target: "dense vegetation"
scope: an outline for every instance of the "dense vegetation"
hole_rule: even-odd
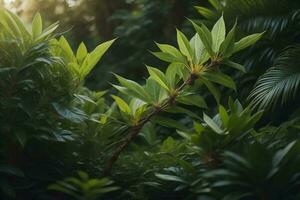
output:
[[[87,14],[94,15],[97,23],[103,23],[104,29],[97,27],[97,31],[105,41],[99,45],[93,45],[99,40],[91,29],[83,29],[91,21],[78,20],[84,31],[77,30],[64,33],[57,22],[50,24],[51,17],[47,16],[48,21],[44,22],[40,14],[35,14],[29,27],[15,14],[6,9],[0,9],[0,199],[50,199],[130,199],[143,200],[148,199],[221,200],[296,200],[300,198],[300,121],[299,117],[300,49],[300,3],[293,0],[278,1],[274,0],[210,0],[204,5],[195,6],[200,15],[197,19],[184,19],[184,14],[176,16],[174,12],[180,11],[193,18],[189,13],[191,1],[181,4],[177,2],[139,0],[135,1],[114,1],[98,4],[94,1],[71,8],[81,12],[68,11],[59,16],[51,15],[54,19],[67,16],[64,26]],[[104,10],[109,5],[106,15],[118,9],[113,15],[116,25],[98,15],[97,9]],[[169,24],[184,25],[184,31],[175,28],[173,36],[169,36],[173,27]],[[163,33],[162,41],[170,41],[172,45],[156,42],[153,48],[151,38],[159,40]],[[95,68],[103,56],[111,58],[98,67],[102,70]],[[105,84],[108,89],[100,91],[93,89]],[[111,76],[105,71],[121,67]],[[133,15],[129,9],[137,10],[143,14]],[[149,29],[161,31],[154,34],[146,34]],[[79,39],[85,36],[85,41],[74,47]],[[51,1],[44,1],[45,6],[56,5]],[[145,53],[141,47],[151,48],[151,52]],[[114,31],[121,37],[113,40]],[[148,61],[147,65],[141,69],[142,61]],[[167,16],[167,22],[157,18]],[[74,41],[69,43],[66,38],[70,38]]]

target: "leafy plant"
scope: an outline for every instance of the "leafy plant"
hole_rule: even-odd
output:
[[[61,160],[55,161],[50,158],[56,150],[53,150],[55,146],[59,146],[63,143],[73,143],[78,138],[78,134],[86,121],[96,121],[81,109],[77,102],[77,97],[85,98],[79,94],[83,90],[83,82],[88,73],[94,68],[96,64],[112,43],[113,40],[98,46],[94,51],[89,54],[82,43],[75,57],[67,41],[62,37],[58,42],[55,38],[61,34],[55,33],[59,23],[55,23],[44,29],[40,14],[36,14],[31,24],[30,29],[14,14],[1,8],[0,13],[0,55],[0,74],[1,78],[0,85],[0,110],[1,108],[0,121],[1,124],[0,133],[2,139],[0,145],[1,161],[8,165],[23,170],[26,177],[4,178],[2,185],[17,185],[10,182],[22,183],[35,187],[35,181],[49,181],[49,177],[44,175],[51,171],[36,171],[36,173],[42,173],[38,176],[31,170],[42,164],[34,161],[41,159],[48,159],[45,163],[50,163],[48,167],[56,170],[61,167]],[[36,146],[37,149],[44,145],[44,149],[36,153],[31,150],[31,146]],[[75,149],[75,144],[72,148],[63,150],[63,152],[72,154],[72,150]],[[26,182],[27,176],[34,177]],[[62,159],[65,155],[61,152],[61,157],[57,159]],[[72,163],[76,166],[76,160]],[[44,150],[48,148],[49,152]],[[15,198],[19,198],[18,194]]]
[[[156,44],[162,52],[153,52],[153,54],[162,60],[171,63],[166,73],[151,67],[147,67],[150,77],[154,82],[150,81],[146,81],[146,86],[142,86],[134,81],[126,79],[116,74],[116,77],[122,86],[113,86],[122,93],[135,97],[144,103],[137,105],[142,105],[150,108],[141,110],[144,111],[138,114],[138,120],[135,119],[131,129],[127,137],[124,141],[113,153],[103,174],[109,174],[115,161],[117,160],[120,154],[131,142],[139,133],[142,127],[148,122],[154,118],[162,111],[173,106],[178,99],[184,96],[188,96],[185,88],[192,86],[197,79],[207,86],[209,90],[213,93],[217,101],[219,101],[219,94],[214,86],[211,82],[215,82],[230,88],[235,89],[234,81],[228,76],[223,73],[216,67],[223,63],[243,71],[243,67],[228,60],[231,55],[249,46],[257,41],[261,36],[261,34],[255,34],[244,38],[235,43],[235,26],[230,30],[226,37],[226,27],[222,16],[210,32],[204,24],[200,26],[192,22],[197,32],[195,36],[189,41],[183,33],[177,30],[177,41],[179,49],[169,45],[163,44]],[[125,101],[113,95],[122,113],[132,114],[132,110]],[[148,84],[158,84],[162,89],[156,90],[154,95],[150,96],[154,87]],[[166,125],[166,119],[162,122]],[[159,97],[154,100],[153,97]]]
[[[283,148],[274,153],[265,147],[259,144],[254,144],[253,146],[249,146],[243,155],[230,152],[224,152],[224,167],[203,174],[203,176],[211,181],[209,187],[216,191],[216,195],[224,199],[234,199],[236,200],[253,198],[258,199],[264,199],[268,198],[273,199],[297,199],[299,196],[299,170],[296,163],[299,162],[298,152],[299,150],[299,142],[294,141]]]
[[[64,179],[63,181],[59,181],[55,184],[49,185],[48,188],[50,190],[54,190],[71,196],[75,199],[82,200],[93,200],[98,199],[105,194],[119,189],[119,188],[115,186],[110,186],[114,183],[107,178],[98,179],[94,179],[90,178],[88,174],[82,171],[77,171],[78,177],[69,177]]]
[[[233,145],[241,141],[245,137],[249,137],[255,125],[262,116],[262,111],[253,114],[249,106],[244,109],[238,100],[234,102],[229,98],[229,108],[228,112],[221,104],[219,107],[219,113],[212,118],[211,118],[204,113],[203,119],[205,123],[194,122],[194,133],[190,133],[181,131],[177,131],[180,135],[187,139],[200,148],[203,152],[203,156],[206,163],[209,166],[216,164],[218,164],[219,154],[225,149],[229,149]]]
[[[195,31],[191,38],[177,29],[177,46],[157,43],[158,51],[151,52],[154,56],[167,63],[167,67],[163,69],[147,65],[145,70],[149,75],[144,82],[128,79],[114,73],[119,84],[111,84],[113,90],[93,91],[85,87],[85,80],[115,40],[111,40],[98,45],[93,51],[88,51],[86,44],[82,43],[73,51],[72,46],[63,35],[56,32],[58,22],[44,29],[41,17],[38,13],[33,19],[29,30],[14,13],[4,10],[0,10],[0,137],[0,170],[1,176],[0,183],[1,198],[22,199],[167,199],[177,200],[190,199],[235,199],[239,200],[258,199],[299,199],[299,110],[295,110],[285,123],[276,123],[261,114],[271,108],[275,109],[278,103],[286,104],[292,98],[297,99],[298,84],[297,67],[298,44],[283,51],[270,70],[260,77],[249,97],[250,104],[245,107],[241,101],[229,99],[228,106],[222,106],[229,95],[240,96],[241,80],[236,83],[237,77],[249,77],[239,73],[254,69],[254,74],[262,74],[253,68],[241,65],[248,53],[260,47],[263,52],[269,52],[265,48],[266,39],[279,38],[297,17],[297,11],[293,10],[286,20],[275,21],[271,15],[269,21],[264,12],[270,5],[271,0],[254,1],[242,1],[240,10],[236,10],[239,1],[224,0],[220,2],[216,0],[208,0],[215,10],[204,7],[197,7],[198,11],[207,19],[198,21],[189,20]],[[263,24],[252,21],[251,14],[255,7],[262,18]],[[148,10],[160,4],[156,1],[142,10]],[[78,171],[76,177],[69,173],[82,168],[87,172]],[[277,14],[281,17],[287,12],[284,7]],[[273,26],[274,30],[263,32],[265,27]],[[251,46],[262,38],[262,42],[246,51]],[[273,60],[275,54],[266,56],[266,60]],[[91,178],[88,174],[96,175],[100,178]],[[113,185],[112,178],[120,188]],[[236,21],[236,14],[242,16]],[[248,95],[248,88],[242,91]],[[144,0],[135,5],[143,5]],[[289,1],[289,5],[298,5]]]

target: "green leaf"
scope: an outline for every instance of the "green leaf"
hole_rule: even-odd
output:
[[[152,121],[161,125],[162,126],[173,128],[185,131],[187,131],[187,128],[176,120],[165,117],[159,116],[155,116],[157,117],[152,118]]]
[[[0,22],[2,23],[2,25],[15,37],[22,39],[23,39],[21,30],[20,29],[25,25],[21,24],[19,27],[17,21],[20,19],[15,20],[13,16],[14,16],[14,14],[7,10],[3,10],[5,11],[0,12],[1,16],[0,15],[0,20],[4,20]]]
[[[179,58],[183,58],[183,56],[180,51],[176,48],[172,46],[167,44],[163,44],[155,43],[162,52],[171,54],[173,56]]]
[[[226,38],[222,44],[221,43],[220,49],[219,51],[221,56],[223,57],[221,58],[226,58],[231,56],[234,48],[235,35],[236,23],[234,26],[227,35]]]
[[[177,30],[177,41],[179,48],[183,55],[184,55],[189,59],[187,60],[192,61],[193,59],[193,53],[190,46],[188,39],[186,37],[181,31]]]
[[[197,24],[192,21],[191,21],[201,40],[210,56],[214,56],[214,53],[212,49],[212,45],[213,41],[212,42],[212,37],[211,33],[205,25],[203,23],[201,27],[197,25]]]
[[[117,96],[113,95],[110,96],[115,100],[115,101],[121,111],[130,115],[131,114],[131,110],[129,106],[124,100]]]
[[[221,17],[216,23],[213,27],[212,32],[211,30],[212,40],[212,49],[215,53],[219,51],[219,48],[223,41],[224,41],[226,32],[225,23],[222,15]]]
[[[99,45],[90,53],[89,58],[89,59],[85,61],[88,63],[85,63],[82,65],[80,70],[81,78],[84,79],[96,65],[102,57],[104,54],[106,52],[116,39],[114,39],[103,43]]]
[[[291,151],[293,148],[297,143],[298,142],[294,141],[290,143],[287,146],[280,150],[274,155],[273,160],[273,165],[277,167],[277,166],[281,164]]]
[[[219,126],[215,123],[216,122],[204,113],[203,114],[203,119],[208,126],[217,133],[220,134],[224,133],[223,132]]]
[[[193,126],[194,124],[194,128],[197,134],[198,132],[198,134],[203,133],[201,132],[205,130],[205,129],[202,124],[195,121],[194,120]]]
[[[181,57],[176,57],[170,53],[166,52],[151,52],[152,54],[161,60],[162,60],[169,63],[182,63],[186,65],[187,65],[187,61],[183,56]]]
[[[208,0],[213,7],[218,10],[223,10],[223,6],[220,2],[219,0]]]
[[[79,64],[81,64],[86,57],[88,53],[87,49],[84,43],[82,41],[77,50],[76,57]]]
[[[166,112],[173,113],[180,113],[185,114],[191,117],[196,119],[200,119],[200,117],[198,115],[191,111],[182,107],[177,106],[173,106],[169,109],[165,110]]]
[[[229,120],[229,117],[227,112],[225,108],[221,105],[219,105],[219,114],[221,119],[224,126],[224,127],[228,127],[227,126]]]
[[[68,42],[64,36],[61,36],[59,40],[59,43],[64,53],[65,57],[66,60],[67,58],[67,61],[72,62],[76,62],[76,59],[71,47]]]
[[[75,123],[81,123],[88,117],[83,112],[74,108],[75,109],[69,109],[66,107],[60,104],[56,103],[52,103],[53,106],[57,112],[60,116],[71,121]]]
[[[197,64],[202,64],[206,62],[209,58],[209,55],[198,34],[199,33],[196,33],[191,40],[190,43],[192,50],[194,53],[194,63]]]
[[[243,38],[234,44],[234,46],[233,53],[237,52],[246,48],[252,45],[258,41],[262,36],[264,33],[264,32],[262,33],[258,33],[247,36]]]
[[[224,64],[228,66],[236,69],[245,73],[246,73],[246,70],[244,66],[237,63],[233,62],[229,60],[226,60],[222,62]]]
[[[211,19],[215,17],[215,12],[205,7],[199,6],[195,6],[196,10],[204,17],[208,19]]]
[[[202,81],[212,94],[219,105],[221,95],[219,91],[214,85],[215,84],[213,84],[209,81],[205,79],[201,79],[201,83]]]
[[[142,86],[135,82],[131,80],[127,79],[124,78],[116,74],[114,74],[120,83],[121,85],[130,90],[135,97],[140,99],[146,102],[152,101],[151,100],[151,99]]]
[[[183,104],[188,105],[196,106],[200,108],[207,108],[207,105],[203,97],[198,95],[192,94],[190,95],[184,96],[180,96],[176,98],[176,102],[177,101]]]
[[[145,90],[148,94],[151,99],[152,100],[148,103],[158,104],[162,101],[160,100],[167,98],[168,94],[168,92],[163,88],[154,80],[152,78],[148,78],[146,81],[146,84],[144,88]]]
[[[33,21],[32,22],[32,35],[34,39],[38,37],[38,36],[42,34],[42,19],[40,13],[37,13],[34,17]]]
[[[42,34],[39,35],[36,39],[36,41],[40,41],[46,38],[50,38],[48,37],[58,28],[59,24],[60,23],[56,22],[54,23],[43,30]]]
[[[256,113],[252,116],[251,117],[248,122],[246,127],[244,128],[248,129],[252,128],[261,118],[263,116],[264,110],[262,110]]]
[[[153,79],[160,85],[168,91],[170,91],[171,90],[170,85],[167,78],[166,78],[165,74],[158,69],[148,66],[146,66],[151,78]]]
[[[165,73],[171,88],[175,88],[180,80],[184,77],[184,71],[186,70],[183,64],[170,64],[167,69]]]
[[[202,76],[205,78],[209,81],[215,82],[225,86],[232,89],[236,91],[236,87],[235,83],[232,79],[232,78],[225,74],[220,72],[203,72]]]
[[[181,178],[177,176],[165,174],[155,173],[155,176],[159,178],[160,179],[167,181],[171,181],[185,183],[187,182]]]
[[[189,133],[177,130],[176,131],[177,133],[185,139],[190,140],[191,140],[191,134]]]

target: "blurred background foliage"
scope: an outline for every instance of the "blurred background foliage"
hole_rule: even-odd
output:
[[[113,38],[118,37],[118,45],[115,45],[107,56],[103,60],[102,67],[96,68],[94,72],[88,79],[87,84],[91,89],[106,89],[108,85],[107,82],[112,80],[113,76],[108,72],[114,72],[136,80],[142,80],[146,72],[143,64],[146,63],[156,65],[158,61],[148,52],[155,47],[154,41],[165,43],[175,43],[175,27],[180,29],[186,26],[186,18],[193,18],[199,16],[193,7],[200,2],[197,0],[190,0],[186,1],[182,0],[24,0],[17,0],[10,4],[16,12],[23,18],[29,22],[38,10],[42,14],[47,25],[60,20],[60,32],[66,32],[66,36],[71,42],[73,47],[78,46],[82,40],[90,49],[100,42]]]
[[[2,4],[8,6],[24,19],[29,22],[37,11],[42,13],[45,23],[50,24],[60,20],[60,29],[71,42],[71,46],[77,47],[82,40],[90,50],[100,42],[118,37],[118,44],[113,46],[101,63],[102,67],[96,67],[89,76],[86,84],[89,88],[99,90],[107,89],[109,86],[108,82],[113,82],[113,77],[109,72],[113,72],[137,81],[143,81],[146,73],[144,66],[146,63],[153,66],[164,66],[148,52],[155,50],[154,42],[175,44],[175,28],[182,29],[190,37],[192,33],[192,29],[187,19],[194,19],[205,22],[210,28],[223,12],[228,27],[238,21],[238,37],[253,33],[267,31],[262,41],[234,57],[236,61],[246,66],[247,73],[243,75],[239,72],[234,75],[238,84],[237,97],[243,102],[248,102],[247,97],[258,79],[264,72],[272,66],[274,61],[286,48],[299,42],[300,32],[300,2],[292,0],[263,0],[249,1],[227,0],[220,1],[223,6],[219,7],[207,0],[79,0],[2,0]],[[271,118],[275,122],[282,122],[299,104],[296,98],[289,98],[289,106],[283,103],[284,113],[274,113],[265,119]],[[224,93],[229,94],[229,90],[223,90]]]

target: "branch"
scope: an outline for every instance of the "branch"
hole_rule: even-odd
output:
[[[119,157],[121,153],[134,139],[140,132],[144,125],[152,119],[152,117],[156,116],[158,114],[163,110],[169,106],[173,104],[178,94],[179,93],[183,90],[185,86],[189,85],[193,85],[194,81],[198,78],[198,74],[190,74],[189,78],[185,81],[177,88],[176,88],[174,93],[170,96],[168,98],[160,107],[155,107],[155,109],[147,116],[139,121],[139,123],[131,128],[130,132],[121,145],[114,151],[105,168],[103,172],[104,177],[105,176],[109,176],[111,173],[112,167]],[[210,68],[217,64],[219,64],[215,62],[212,62],[206,66]]]

